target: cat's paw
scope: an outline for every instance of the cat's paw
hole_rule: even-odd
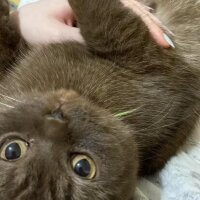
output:
[[[81,12],[82,15],[84,11],[87,12],[89,11],[84,9],[87,7],[88,7],[89,4],[93,2],[90,0],[68,0],[69,3],[72,9],[75,13],[75,14],[79,16]],[[89,10],[91,8],[90,6]]]
[[[112,8],[114,4],[119,3],[119,1],[117,0],[68,0],[70,5],[72,8],[72,9],[79,18],[80,21],[82,17],[87,18],[90,20],[92,20],[95,15],[101,16],[102,12],[104,12],[104,14],[110,10],[110,8]]]

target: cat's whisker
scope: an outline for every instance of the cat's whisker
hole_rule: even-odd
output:
[[[190,116],[191,118],[192,113],[191,115],[189,115],[180,119],[181,120],[177,120],[176,122],[168,124],[161,126],[156,127],[148,130],[151,130],[149,131],[153,130],[157,130],[161,128],[169,127],[173,125],[177,124],[188,119]],[[138,131],[144,130],[142,129]],[[147,128],[146,127],[146,129],[147,129]]]
[[[0,84],[0,87],[4,90],[9,91],[7,88]]]
[[[117,117],[122,120],[128,117],[134,113],[142,108],[144,106],[140,106],[138,107],[127,111],[115,113],[114,116]]]
[[[13,108],[15,107],[1,102],[0,101],[0,105],[2,105],[9,108]]]
[[[172,108],[173,103],[173,99],[171,99],[171,100],[164,108],[161,112],[158,112],[160,113],[153,118],[157,118],[159,119],[154,122],[154,123],[143,129],[138,130],[140,131],[151,130],[155,130],[154,128],[152,129],[148,129],[163,121],[167,116],[170,112]],[[165,113],[163,112],[167,111],[164,115],[160,117],[160,114]],[[162,128],[160,127],[156,127],[156,129]],[[163,127],[165,127],[164,125]]]
[[[19,100],[12,97],[6,95],[0,94],[0,96],[1,96],[8,99],[16,102],[23,103],[23,102]]]
[[[194,139],[189,139],[188,141],[187,139],[187,144],[192,145],[199,145],[200,143],[200,142],[196,141],[192,140]]]

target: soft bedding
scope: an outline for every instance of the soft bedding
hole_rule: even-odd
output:
[[[158,174],[152,177],[147,177],[139,180],[134,200],[200,200],[200,121],[192,137],[188,141],[185,147],[179,152],[177,156],[173,157],[168,163],[164,169]],[[18,6],[22,6],[32,2],[37,1],[38,0],[10,0],[11,9],[13,10],[17,9]]]
[[[158,174],[153,177],[148,177],[140,181],[138,185],[139,190],[142,191],[144,198],[138,198],[137,200],[143,199],[146,200],[200,200],[200,122],[196,128],[192,136],[187,143],[178,154],[171,159],[167,164],[165,168]]]

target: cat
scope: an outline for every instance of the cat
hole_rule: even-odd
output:
[[[155,13],[175,34],[174,40],[176,48],[168,50],[158,47],[153,40],[143,22],[129,9],[123,6],[119,0],[68,0],[76,16],[82,34],[86,42],[86,46],[75,41],[58,44],[44,45],[27,49],[20,48],[22,40],[9,22],[8,5],[7,0],[0,0],[0,59],[2,75],[0,89],[1,102],[0,126],[0,200],[128,200],[132,198],[138,177],[155,173],[163,167],[170,157],[174,155],[190,134],[199,116],[200,102],[199,36],[200,18],[200,1],[196,0],[188,1],[184,0],[168,1],[163,0],[143,1],[148,5],[155,4]]]

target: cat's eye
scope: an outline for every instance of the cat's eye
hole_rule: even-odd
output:
[[[10,161],[15,161],[23,157],[26,153],[28,149],[28,143],[22,140],[13,140],[9,142],[4,144],[2,148],[1,147],[0,157],[5,160]]]
[[[73,157],[72,162],[72,167],[74,172],[79,176],[83,178],[89,179],[93,179],[95,177],[96,173],[96,166],[93,160],[89,157],[85,155],[77,155]]]

